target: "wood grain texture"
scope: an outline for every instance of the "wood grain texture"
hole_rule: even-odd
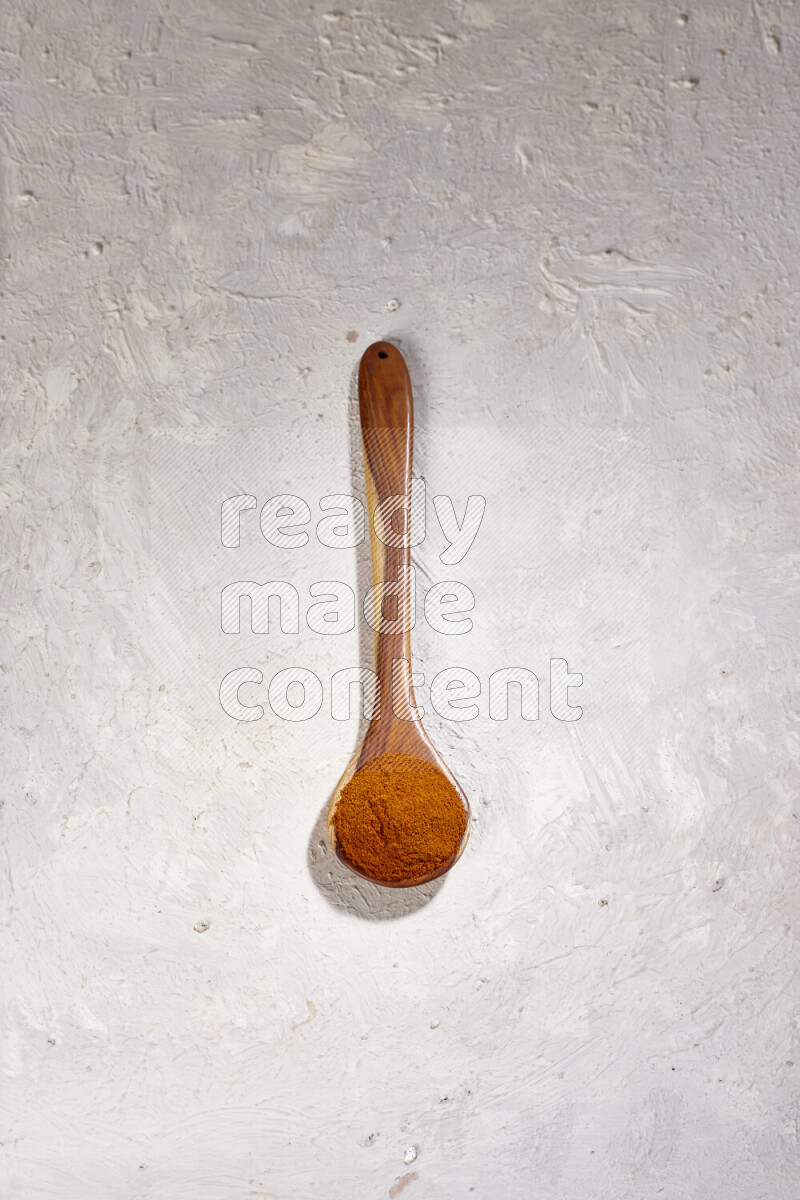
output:
[[[374,585],[390,585],[398,590],[394,596],[387,595],[382,604],[378,592],[372,618],[377,623],[383,614],[387,625],[401,625],[401,629],[383,628],[376,632],[376,671],[379,682],[380,706],[368,729],[359,760],[360,767],[384,753],[407,753],[435,761],[417,714],[410,671],[411,653],[410,624],[411,600],[409,577],[410,551],[406,521],[409,510],[397,507],[381,538],[375,528],[378,506],[392,507],[393,498],[404,503],[410,492],[413,451],[413,398],[409,375],[402,353],[388,342],[378,342],[367,348],[359,367],[359,402],[363,444]]]
[[[456,855],[448,864],[425,877],[403,882],[376,881],[388,886],[415,886],[444,874],[463,853],[470,830],[470,808],[464,793],[428,738],[416,706],[412,681],[410,615],[412,602],[410,572],[409,506],[413,453],[413,398],[410,377],[402,353],[389,342],[373,343],[362,356],[359,369],[359,397],[372,558],[374,595],[375,655],[379,702],[363,740],[341,778],[329,807],[328,828],[330,840],[339,857],[346,862],[337,844],[333,818],[342,790],[358,770],[385,753],[408,754],[434,764],[453,784],[462,800],[468,818],[465,833]]]

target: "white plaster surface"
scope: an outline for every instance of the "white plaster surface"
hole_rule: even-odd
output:
[[[787,1200],[798,1195],[796,988],[791,933],[797,826],[789,690],[795,681],[798,27],[795,4],[773,0],[638,2],[183,0],[20,0],[4,9],[2,162],[5,319],[4,458],[3,983],[0,1196],[4,1200],[467,1200]],[[351,386],[358,355],[376,337],[395,339],[407,355],[417,397],[417,472],[428,484],[428,536],[415,555],[420,586],[457,578],[475,591],[474,630],[452,639],[417,625],[416,664],[427,680],[451,664],[471,668],[483,683],[479,719],[458,725],[428,713],[428,728],[475,805],[470,849],[444,884],[417,895],[374,890],[345,875],[326,852],[319,818],[358,737],[358,723],[330,719],[330,674],[366,660],[367,635],[221,633],[219,591],[233,579],[287,579],[300,590],[327,578],[367,587],[366,548],[271,547],[246,513],[238,550],[219,546],[219,503],[228,494],[302,494],[317,521],[319,496],[362,488]],[[255,704],[278,669],[302,665],[323,679],[326,704],[310,722],[232,721],[217,700],[221,676],[242,665],[265,672],[242,696]],[[488,720],[487,676],[505,666],[527,666],[542,677],[540,721]],[[431,498],[486,496],[486,519],[464,562],[446,568]],[[583,673],[581,720],[564,724],[547,711],[550,657]]]

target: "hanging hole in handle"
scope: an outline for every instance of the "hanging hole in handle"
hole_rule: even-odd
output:
[[[383,351],[379,351],[378,353],[378,357],[382,359],[384,359],[388,358],[388,356],[387,352]]]

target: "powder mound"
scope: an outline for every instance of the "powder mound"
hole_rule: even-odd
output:
[[[358,770],[342,791],[333,821],[339,848],[346,860],[361,872],[378,881],[394,882],[423,878],[447,864],[456,853],[466,828],[466,812],[457,790],[435,765],[410,755],[385,754]]]

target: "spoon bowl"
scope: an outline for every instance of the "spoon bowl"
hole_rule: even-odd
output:
[[[400,880],[380,878],[364,871],[348,859],[336,837],[335,816],[343,790],[362,766],[367,765],[360,761],[364,746],[363,742],[352,757],[339,781],[330,801],[327,818],[327,830],[329,841],[338,858],[354,873],[370,881],[385,887],[402,888],[417,886],[431,881],[447,873],[464,853],[471,830],[471,812],[468,800],[460,786],[430,743],[422,729],[422,735],[425,740],[427,753],[421,753],[419,749],[414,751],[413,756],[432,763],[456,790],[463,805],[466,818],[466,826],[456,851],[447,862],[426,874]],[[412,753],[408,749],[403,753]]]

